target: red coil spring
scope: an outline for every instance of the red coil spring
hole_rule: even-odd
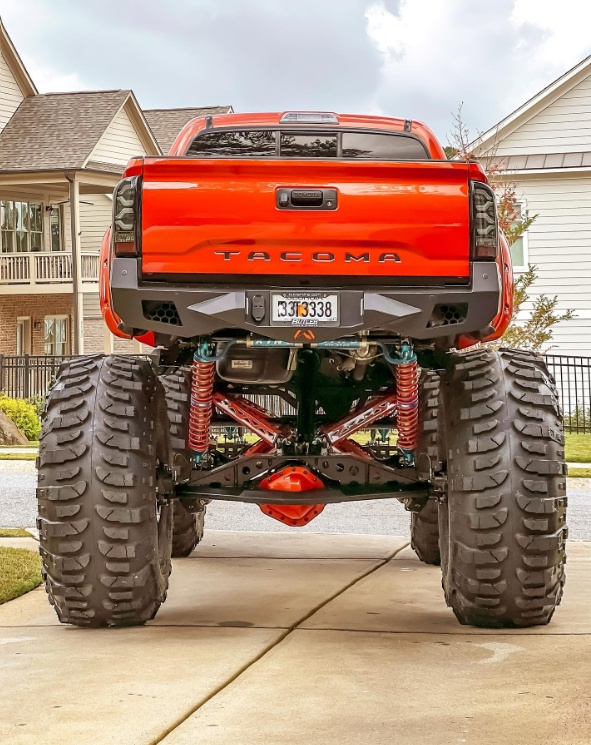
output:
[[[395,372],[397,395],[397,409],[398,448],[413,452],[418,446],[418,427],[419,423],[418,406],[418,366],[416,361],[396,365]]]
[[[213,392],[215,373],[215,362],[205,362],[194,359],[192,370],[191,405],[189,424],[189,448],[198,453],[203,453],[207,451],[209,446],[211,421],[213,412]]]

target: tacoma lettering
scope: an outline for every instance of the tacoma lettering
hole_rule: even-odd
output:
[[[357,254],[347,252],[341,257],[332,252],[317,252],[312,253],[309,257],[310,260],[317,263],[332,263],[341,261],[345,263],[371,263],[372,258],[369,252]],[[304,261],[305,257],[304,253],[299,251],[282,251],[279,255],[279,260],[282,262],[298,263]],[[380,263],[402,263],[401,259],[397,253],[381,253],[378,258],[372,260]],[[272,261],[271,255],[265,251],[251,251],[247,257],[247,261],[263,261],[268,262]],[[222,256],[224,261],[232,261],[234,257],[239,257],[243,253],[240,251],[215,251],[214,256]]]

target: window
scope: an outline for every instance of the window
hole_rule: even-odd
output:
[[[262,157],[275,155],[276,147],[275,143],[276,139],[274,131],[229,131],[209,133],[195,138],[187,153],[187,156],[217,158],[254,157]]]
[[[16,355],[20,355],[31,354],[31,317],[18,317],[17,321]]]
[[[429,154],[423,142],[414,136],[402,133],[361,132],[357,131],[310,131],[277,129],[279,130],[255,130],[207,131],[198,135],[189,146],[187,156],[201,158],[239,158],[244,157],[261,158],[268,157],[321,158],[368,159],[383,161],[404,161],[429,160]]]
[[[69,354],[69,318],[66,316],[46,316],[44,320],[44,351],[46,355],[65,355]]]
[[[27,202],[2,200],[0,204],[0,217],[1,249],[2,253],[42,251],[43,229],[43,205],[38,202],[31,203]]]
[[[519,272],[527,270],[529,265],[528,246],[528,236],[527,231],[517,238],[510,248],[513,267],[514,270]],[[525,201],[518,202],[517,207],[519,210],[519,220],[527,213],[527,207]]]
[[[423,160],[428,157],[425,147],[419,140],[413,137],[373,133],[363,133],[343,132],[342,137],[342,153],[344,158],[372,159],[377,160]]]
[[[50,211],[50,227],[51,247],[51,251],[59,251],[63,250],[62,235],[62,230],[61,209],[53,207]]]
[[[281,132],[280,137],[280,153],[282,157],[311,158],[337,158],[337,134],[307,134],[291,132]]]

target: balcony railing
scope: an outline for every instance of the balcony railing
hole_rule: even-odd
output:
[[[72,283],[72,254],[68,252],[38,252],[32,253],[0,254],[0,285],[38,285],[68,283]],[[98,282],[99,262],[99,255],[91,252],[82,252],[81,259],[80,277],[82,283]]]

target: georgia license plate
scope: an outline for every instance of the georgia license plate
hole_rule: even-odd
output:
[[[317,325],[321,323],[338,323],[339,317],[338,298],[336,294],[315,293],[305,294],[280,294],[272,293],[272,323],[288,323],[292,325]]]

